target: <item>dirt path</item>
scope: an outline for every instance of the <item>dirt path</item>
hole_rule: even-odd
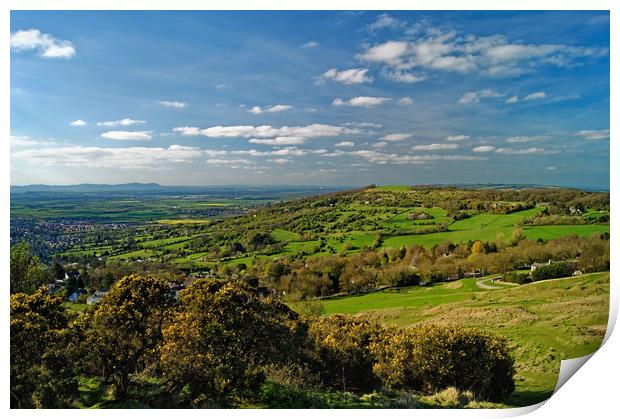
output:
[[[489,281],[494,278],[488,278],[486,279],[482,279],[477,281],[476,284],[479,288],[490,290],[503,289],[503,287],[500,287],[489,285],[484,282]]]

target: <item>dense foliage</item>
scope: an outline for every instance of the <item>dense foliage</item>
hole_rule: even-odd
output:
[[[167,389],[156,398],[140,400],[150,406],[185,407],[212,407],[235,406],[243,400],[264,399],[275,389],[285,386],[296,403],[312,403],[305,392],[322,388],[352,391],[371,391],[386,388],[401,388],[426,394],[450,386],[473,391],[480,398],[499,399],[513,390],[512,361],[503,340],[475,332],[436,327],[405,330],[388,328],[363,318],[342,315],[309,319],[301,318],[279,300],[259,297],[255,288],[243,283],[199,280],[184,291],[177,305],[171,306],[165,281],[151,277],[128,276],[118,281],[100,303],[77,318],[71,319],[66,313],[59,298],[49,296],[42,290],[31,295],[13,294],[11,304],[11,396],[14,407],[68,407],[77,398],[77,379],[95,376],[112,385],[118,398],[132,398],[131,383],[146,376],[161,383]]]

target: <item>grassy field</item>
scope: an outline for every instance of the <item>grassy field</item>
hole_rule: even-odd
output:
[[[556,385],[561,360],[580,357],[592,352],[599,347],[606,330],[609,305],[609,273],[597,273],[582,276],[546,281],[518,286],[502,286],[495,290],[485,290],[478,287],[475,279],[467,279],[425,287],[411,287],[369,294],[323,300],[326,313],[365,313],[382,322],[405,327],[427,322],[473,327],[489,332],[505,336],[510,342],[516,362],[516,391],[507,401],[508,405],[521,406],[533,404],[550,396]]]

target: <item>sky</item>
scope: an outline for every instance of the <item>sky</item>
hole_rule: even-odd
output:
[[[11,185],[152,182],[166,185],[330,185],[477,183],[541,184],[609,189],[609,145],[610,104],[609,13],[600,11],[520,12],[313,11],[309,12],[173,11],[12,11],[11,16],[11,136]]]

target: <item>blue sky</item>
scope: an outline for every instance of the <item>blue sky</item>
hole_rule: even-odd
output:
[[[451,183],[533,183],[602,188],[609,188],[609,15],[605,12],[459,12],[29,12],[11,13],[11,184],[51,184],[156,182],[167,185],[270,184],[314,184],[335,185]]]

